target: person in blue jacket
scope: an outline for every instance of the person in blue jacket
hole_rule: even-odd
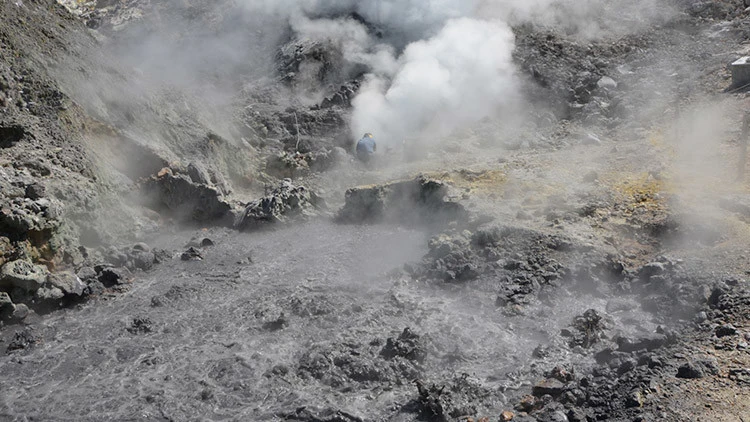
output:
[[[367,133],[357,142],[356,149],[356,153],[357,157],[360,161],[368,163],[377,149],[377,146],[374,138],[371,133]]]

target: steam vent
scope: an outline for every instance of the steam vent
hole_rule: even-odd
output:
[[[329,0],[0,0],[0,422],[200,421],[281,422],[750,422],[750,88],[750,13],[740,0]]]

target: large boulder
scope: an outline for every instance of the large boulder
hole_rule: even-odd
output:
[[[195,181],[190,174],[175,173],[171,168],[164,168],[155,176],[148,180],[145,187],[147,192],[151,194],[157,206],[164,208],[173,215],[182,220],[191,220],[201,222],[218,220],[228,215],[231,208],[220,189]],[[196,180],[205,181],[208,176],[204,170],[197,167],[192,167],[188,170]]]
[[[45,198],[41,198],[34,200],[27,198],[20,198],[8,199],[2,198],[0,201],[0,230],[13,236],[18,237],[22,237],[29,232],[40,232],[56,230],[61,224],[60,219],[62,212],[62,208],[57,201],[52,200]]]
[[[60,290],[63,294],[79,296],[83,295],[86,285],[77,275],[71,272],[61,272],[57,273],[52,273],[47,276],[47,284],[51,287]]]
[[[318,210],[323,204],[322,200],[313,192],[302,186],[294,186],[290,180],[286,179],[279,186],[264,197],[249,204],[235,222],[235,227],[240,230],[249,230],[256,229],[270,223],[277,223],[295,219],[306,219],[318,215]]]
[[[449,188],[442,182],[421,176],[413,180],[401,181],[381,185],[358,187],[347,190],[345,206],[338,212],[337,221],[343,223],[374,223],[384,221],[394,221],[411,223],[440,224],[467,218],[468,214],[463,205],[445,200]]]
[[[0,287],[5,288],[19,287],[28,291],[35,291],[43,285],[47,279],[48,271],[45,267],[38,265],[26,260],[16,260],[6,263],[0,270]]]

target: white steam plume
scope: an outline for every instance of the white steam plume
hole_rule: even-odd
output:
[[[203,87],[202,96],[215,95],[221,105],[236,91],[237,80],[261,79],[274,71],[271,56],[291,28],[297,37],[323,41],[337,47],[344,59],[344,65],[368,74],[355,102],[351,124],[352,139],[372,131],[383,144],[400,142],[404,137],[425,139],[440,138],[486,117],[502,116],[505,109],[520,109],[518,87],[511,55],[515,47],[510,25],[528,22],[560,28],[573,36],[589,38],[620,34],[638,28],[637,22],[645,24],[650,16],[662,16],[656,6],[663,4],[664,0],[625,0],[614,3],[607,0],[224,0],[212,5],[200,4],[200,10],[217,10],[216,27],[194,28],[196,22],[177,14],[164,23],[165,28],[154,33],[134,34],[118,50],[122,59],[135,64],[160,86],[165,82],[190,88]],[[183,35],[170,42],[172,32]],[[341,75],[349,75],[344,68]]]
[[[514,37],[509,27],[501,21],[483,21],[470,18],[461,18],[448,21],[444,28],[435,36],[425,41],[414,42],[408,46],[398,61],[399,66],[390,83],[384,77],[372,76],[363,87],[353,103],[352,129],[354,133],[375,132],[384,143],[395,143],[407,137],[438,137],[447,135],[457,128],[476,122],[494,113],[499,106],[510,104],[518,98],[517,86],[511,53],[514,47]]]
[[[288,14],[291,27],[301,37],[338,44],[349,63],[365,66],[370,72],[355,101],[351,124],[353,138],[372,131],[383,144],[398,143],[405,138],[428,140],[445,136],[456,130],[488,117],[494,117],[504,109],[518,108],[520,97],[512,57],[515,39],[508,25],[528,22],[555,27],[573,36],[590,39],[619,35],[636,30],[654,19],[666,16],[668,8],[657,0],[629,0],[613,5],[604,0],[375,0],[366,2],[353,0],[247,0],[246,5],[253,11],[281,15]],[[378,38],[362,22],[347,16],[354,12],[383,33]]]

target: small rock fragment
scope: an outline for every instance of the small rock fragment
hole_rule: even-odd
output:
[[[137,317],[133,319],[133,320],[130,326],[125,329],[132,334],[144,334],[151,333],[153,330],[152,326],[153,324],[151,320],[147,318],[141,318]]]
[[[720,338],[730,336],[736,335],[738,332],[736,328],[731,324],[725,324],[716,328],[715,331],[716,337]]]
[[[532,390],[532,394],[537,397],[541,397],[545,395],[549,395],[555,397],[560,395],[564,390],[565,384],[558,380],[553,378],[549,378],[539,382],[534,386]]]
[[[617,88],[618,84],[615,80],[610,77],[606,76],[601,77],[597,82],[597,86],[602,89],[605,89],[612,90]]]
[[[700,367],[693,363],[688,362],[679,367],[676,377],[680,378],[689,379],[698,379],[704,377],[704,372]]]
[[[14,311],[15,311],[16,307],[12,302],[10,296],[4,292],[0,292],[0,319],[5,319],[13,315]]]
[[[111,287],[122,284],[126,283],[132,276],[130,272],[127,268],[122,267],[118,268],[107,267],[100,270],[98,276],[98,281],[102,283],[104,287]]]
[[[198,261],[203,260],[203,257],[200,251],[194,247],[191,247],[181,254],[181,260],[186,261]]]

